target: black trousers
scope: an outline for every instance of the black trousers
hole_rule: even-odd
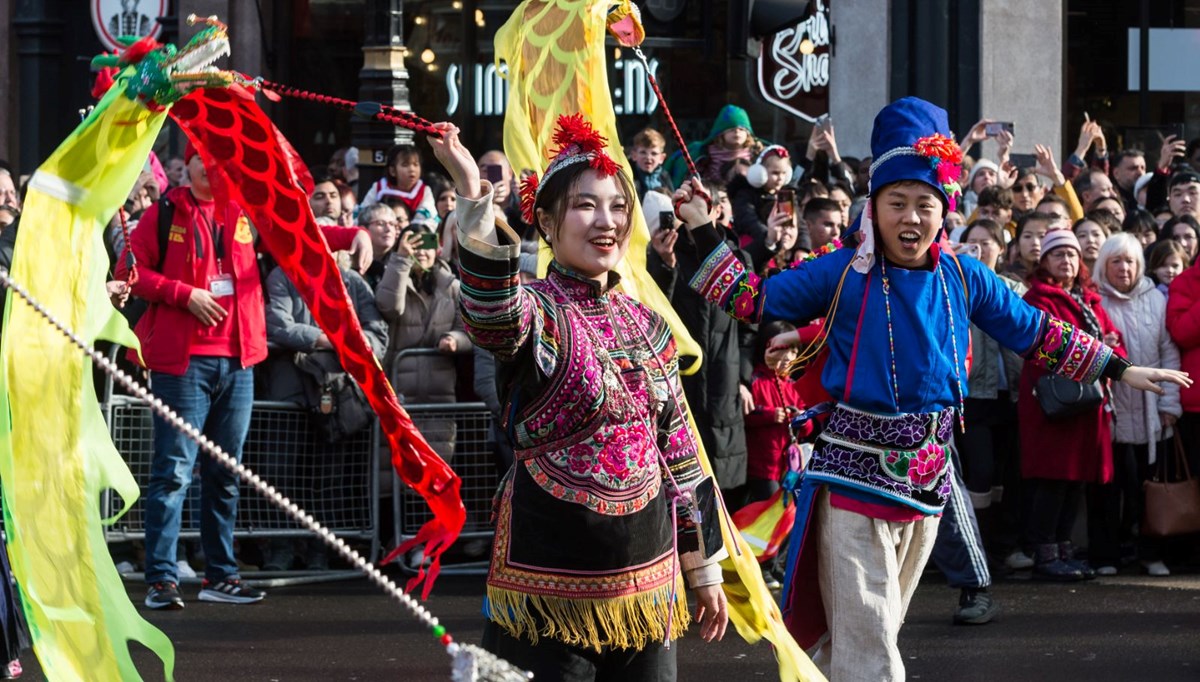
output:
[[[1025,484],[1030,489],[1031,499],[1028,521],[1028,540],[1035,545],[1065,542],[1071,540],[1084,492],[1084,482],[1044,479],[1026,479]]]
[[[537,645],[510,635],[492,620],[485,622],[482,644],[484,649],[529,672],[534,673],[534,679],[540,682],[675,682],[677,675],[676,651],[681,640],[674,642],[669,650],[660,643],[650,643],[642,650],[620,649],[608,649],[601,652],[570,645],[545,637],[539,637]]]

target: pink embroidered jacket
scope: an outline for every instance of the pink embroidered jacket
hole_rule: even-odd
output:
[[[493,216],[490,195],[474,201],[458,197],[462,317],[473,342],[496,355],[498,392],[504,405],[504,426],[515,444],[516,463],[501,488],[488,584],[488,616],[515,636],[546,636],[585,647],[639,647],[681,635],[687,619],[686,600],[675,591],[681,567],[694,587],[721,582],[715,556],[707,562],[699,551],[688,551],[689,534],[672,537],[673,527],[686,528],[687,508],[673,503],[673,487],[660,462],[666,462],[677,485],[687,492],[703,477],[682,399],[675,342],[663,318],[617,290],[618,276],[612,272],[607,288],[553,264],[547,278],[522,288],[518,276],[519,238]],[[673,618],[665,608],[675,596]]]

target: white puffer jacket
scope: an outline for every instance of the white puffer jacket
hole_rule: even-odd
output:
[[[1129,294],[1119,292],[1106,281],[1099,282],[1103,308],[1120,332],[1127,359],[1135,365],[1171,369],[1180,369],[1180,353],[1165,328],[1166,299],[1149,278],[1142,277]],[[1165,413],[1179,417],[1182,413],[1178,387],[1172,384],[1164,384],[1165,395],[1161,396],[1131,388],[1122,383],[1113,385],[1114,440],[1121,443],[1148,444],[1150,464],[1156,461],[1156,443],[1171,432],[1163,433],[1159,413]],[[1098,269],[1104,264],[1096,263]]]

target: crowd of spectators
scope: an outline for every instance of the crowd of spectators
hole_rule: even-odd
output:
[[[1076,148],[1060,164],[1049,147],[1033,144],[1033,156],[1011,154],[1017,139],[983,119],[964,135],[964,198],[946,220],[945,247],[979,259],[1032,304],[1101,336],[1136,364],[1200,372],[1200,271],[1194,267],[1200,242],[1200,144],[1167,137],[1159,150],[1111,149],[1099,123],[1085,121]],[[993,567],[1008,571],[1035,568],[1041,577],[1069,580],[1114,573],[1131,564],[1156,577],[1170,574],[1169,563],[1195,560],[1195,544],[1164,542],[1139,533],[1142,483],[1156,474],[1179,440],[1194,470],[1200,470],[1200,390],[1167,387],[1162,397],[1108,386],[1102,406],[1063,423],[1049,424],[1033,393],[1040,373],[975,328],[964,433],[957,438],[960,469]],[[453,234],[454,186],[422,163],[427,156],[410,144],[389,149],[384,177],[362,186],[353,149],[339,149],[329,163],[314,167],[310,206],[322,229],[357,229],[365,238],[340,238],[342,277],[371,344],[396,392],[404,403],[486,402],[498,421],[504,396],[497,396],[490,357],[474,348],[462,328]],[[733,509],[777,491],[792,416],[829,398],[809,373],[786,374],[797,349],[778,349],[763,340],[790,329],[757,329],[735,322],[686,286],[707,254],[700,253],[673,214],[670,196],[686,169],[660,132],[648,128],[634,136],[628,154],[651,238],[646,267],[706,356],[698,372],[683,378],[688,401],[726,500]],[[842,157],[832,123],[821,121],[803,146],[772,144],[755,134],[746,112],[730,104],[719,112],[707,137],[690,146],[708,190],[721,208],[719,221],[729,244],[748,267],[768,276],[840,247],[840,236],[864,209],[871,159]],[[330,340],[315,324],[292,282],[260,252],[267,360],[256,369],[255,398],[292,401],[319,412],[324,394],[306,364],[330,352]],[[166,243],[145,235],[176,228],[158,225],[164,197],[175,196],[175,221],[203,220],[204,212],[180,209],[197,175],[194,158],[173,157],[148,165],[126,201],[127,223],[145,244]],[[500,151],[489,151],[477,160],[503,215],[526,238],[523,277],[536,276],[536,233],[521,221],[514,170]],[[11,169],[0,167],[0,230],[19,219],[22,202]],[[453,466],[457,434],[453,419],[422,424],[433,447]],[[168,296],[157,301],[219,328],[224,314],[209,302]],[[116,217],[106,239],[118,279],[126,246]],[[294,565],[291,547],[264,550],[264,563],[279,569]],[[500,471],[513,459],[500,427],[490,434]],[[802,344],[819,330],[818,321],[795,331]],[[135,293],[126,309],[134,322],[144,310]],[[323,568],[323,558],[311,553],[302,563]]]

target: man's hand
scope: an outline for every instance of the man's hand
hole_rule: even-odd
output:
[[[676,268],[677,260],[674,250],[678,237],[679,232],[678,229],[664,229],[660,227],[651,238],[651,244],[654,250],[659,256],[666,267],[672,269]]]
[[[716,213],[720,209],[716,206],[710,211],[707,203],[701,195],[693,191],[692,184],[696,180],[688,178],[674,194],[674,201],[678,206],[678,213],[689,229],[699,227],[714,222]]]
[[[106,282],[106,291],[110,299],[111,304],[118,309],[123,308],[126,303],[130,293],[129,287],[126,282],[118,280]]]
[[[1061,172],[1057,164],[1053,154],[1049,147],[1040,144],[1035,146],[1035,154],[1037,161],[1035,172],[1046,177],[1052,181],[1056,187],[1062,186],[1066,184],[1065,176]]]
[[[1191,386],[1193,382],[1188,373],[1176,370],[1135,366],[1130,366],[1122,376],[1121,381],[1132,388],[1163,395],[1165,391],[1158,384],[1164,382],[1172,383],[1186,388]]]
[[[221,306],[207,289],[197,287],[193,289],[188,299],[187,308],[201,323],[207,326],[214,326],[221,322],[229,313]]]
[[[349,249],[352,268],[360,274],[365,274],[372,263],[374,257],[372,244],[369,233],[365,230],[359,230],[356,234]]]
[[[706,642],[719,641],[723,638],[728,622],[728,613],[726,597],[720,584],[699,587],[694,590],[697,602],[696,622],[701,625],[701,636]]]
[[[1015,184],[1016,180],[1019,175],[1020,169],[1009,161],[1006,161],[1000,165],[1000,173],[998,174],[997,183],[1001,188],[1010,188]]]
[[[1174,135],[1170,135],[1163,139],[1157,166],[1158,168],[1164,170],[1169,168],[1174,157],[1179,156],[1183,156],[1186,150],[1186,141],[1178,138]]]
[[[749,415],[755,408],[754,400],[749,388],[742,384],[739,384],[739,395],[741,400],[743,415]]]
[[[457,343],[454,337],[450,335],[443,335],[438,342],[438,350],[443,353],[452,354],[457,351]]]

